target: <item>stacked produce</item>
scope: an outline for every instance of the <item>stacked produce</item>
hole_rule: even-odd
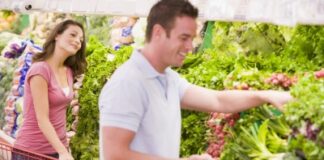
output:
[[[101,43],[94,37],[90,37],[88,44],[87,51],[87,61],[88,65],[82,85],[81,89],[79,91],[79,102],[80,108],[78,116],[78,122],[76,135],[72,137],[70,146],[72,150],[73,155],[75,159],[97,159],[99,156],[99,146],[98,142],[99,140],[98,136],[99,126],[98,119],[99,121],[99,113],[98,100],[101,89],[105,83],[109,78],[118,66],[120,65],[128,59],[133,49],[129,47],[123,47],[116,51],[112,49],[106,47]]]
[[[208,127],[211,128],[211,136],[209,141],[209,145],[207,149],[207,153],[211,155],[213,157],[219,157],[224,147],[225,141],[225,137],[228,136],[229,132],[225,131],[229,129],[226,128],[229,128],[234,127],[234,126],[236,122],[239,118],[241,116],[237,113],[233,114],[228,114],[213,112],[215,113],[211,113],[210,119],[207,122]]]
[[[138,18],[132,17],[114,17],[112,20],[111,25],[112,29],[111,30],[111,35],[110,44],[115,50],[119,49],[122,45],[128,45],[133,43],[134,42],[134,38],[132,34],[132,30]]]
[[[220,159],[274,159],[282,157],[286,155],[287,149],[287,138],[290,132],[289,127],[285,121],[282,116],[279,116],[280,112],[276,112],[272,106],[264,106],[260,107],[241,113],[240,119],[238,120],[236,124],[233,128],[229,128],[228,132],[232,134],[225,139],[226,143],[223,151],[221,154]]]
[[[1,105],[1,127],[3,127],[6,123],[7,133],[9,135],[14,125],[14,122],[15,114],[13,111],[13,107],[9,97],[8,97],[11,92],[10,92],[12,85],[14,70],[16,69],[17,61],[16,57],[17,58],[22,54],[23,50],[26,46],[23,42],[24,41],[14,38],[13,38],[4,48],[1,53],[1,82],[0,80],[1,86]],[[7,112],[5,109],[7,105],[10,105],[12,110]]]
[[[324,78],[324,69],[319,70],[321,71],[317,71],[314,73],[316,78],[321,79],[319,78]]]
[[[23,41],[19,40],[19,36],[15,34],[7,32],[1,32],[0,35],[0,52],[1,50],[0,59],[0,126],[1,130],[4,127],[5,123],[5,116],[7,119],[5,112],[6,101],[8,96],[10,93],[11,85],[12,87],[13,75],[14,71],[17,66],[17,59],[6,57],[5,58],[5,53],[9,52],[13,53],[10,55],[18,55],[22,53],[18,53],[21,51],[18,46],[22,47],[22,42]],[[2,24],[1,22],[0,25]],[[13,56],[16,57],[18,56]]]
[[[283,73],[274,73],[271,77],[271,78],[266,79],[266,83],[273,84],[271,85],[276,85],[284,88],[287,89],[293,85],[293,83],[296,83],[297,82],[297,78],[296,76],[292,77],[290,77]]]
[[[12,85],[11,87],[11,91],[8,97],[7,98],[6,105],[4,109],[6,114],[5,119],[6,124],[3,128],[4,132],[9,135],[13,137],[17,137],[16,136],[17,131],[22,122],[22,114],[23,107],[22,109],[23,104],[24,84],[27,72],[31,65],[32,61],[32,56],[36,53],[41,51],[42,50],[31,41],[29,40],[25,40],[27,41],[23,41],[21,47],[17,47],[15,48],[17,52],[18,53],[8,52],[4,50],[5,56],[12,58],[17,58],[16,54],[17,55],[20,55],[18,59],[18,65],[14,72],[13,77]]]
[[[112,27],[112,19],[113,17],[105,15],[79,15],[73,14],[75,15],[71,15],[73,19],[79,22],[84,25],[85,31],[85,35],[87,40],[90,36],[95,36],[102,44],[106,46],[110,46],[111,36],[110,32]]]
[[[315,71],[323,68],[324,54],[323,36],[324,32],[323,27],[299,26],[294,28],[280,27],[266,24],[244,23],[223,23],[217,22],[215,26],[212,48],[206,50],[202,53],[188,56],[183,68],[177,70],[192,83],[209,88],[222,90],[225,89],[264,90],[268,89],[289,91],[306,73],[311,74]],[[240,118],[233,127],[225,127],[225,145],[219,159],[255,159],[288,158],[296,155],[295,151],[288,147],[290,134],[293,130],[285,119],[286,113],[282,113],[271,106],[263,106],[240,113]],[[181,149],[181,155],[186,156],[197,153],[210,152],[211,146],[207,147],[204,141],[209,140],[210,134],[209,130],[205,136],[198,136],[204,128],[204,123],[198,122],[203,119],[208,122],[209,118],[199,113],[193,112],[183,112],[183,121]],[[266,132],[266,141],[248,138],[258,134],[260,136]],[[320,78],[321,72],[313,73]],[[305,157],[308,159],[314,159],[314,157]],[[213,144],[214,148],[220,147]],[[267,142],[274,142],[272,145]],[[314,130],[311,135],[315,135]],[[214,139],[219,138],[214,135]],[[250,140],[249,144],[245,143]],[[315,101],[322,101],[318,99]]]
[[[12,29],[13,22],[15,22],[18,16],[12,12],[8,11],[0,11],[0,32],[3,31],[9,30]]]
[[[13,38],[15,39],[10,40],[4,48],[1,53],[2,56],[9,59],[15,59],[21,56],[26,46],[26,43],[24,41],[17,38]]]
[[[17,64],[17,61],[13,59],[9,59],[2,57],[0,57],[0,112],[0,125],[1,129],[3,127],[5,122],[4,119],[5,114],[4,109],[4,108],[6,105],[6,103],[5,103],[10,91],[12,83],[13,77],[13,73],[15,68]]]
[[[136,22],[132,29],[132,34],[134,38],[134,43],[131,45],[135,48],[142,48],[144,46],[145,40],[145,32],[147,23],[147,19],[146,18],[140,17]]]
[[[40,43],[41,44],[44,42],[49,33],[56,25],[57,24],[65,20],[66,19],[70,18],[70,16],[66,14],[50,13],[45,13],[35,12],[32,14],[30,14],[30,21],[31,23],[29,29],[24,31],[25,32],[29,34],[35,41]]]
[[[192,54],[188,55],[182,67],[177,69],[180,74],[184,77],[190,82],[197,85],[213,89],[222,90],[224,89],[223,81],[232,69],[232,65],[235,63],[235,59],[231,57],[220,55],[218,55],[214,52],[210,50],[207,50],[202,53]],[[182,110],[182,129],[180,153],[182,157],[187,157],[193,154],[200,154],[206,152],[208,147],[208,141],[210,138],[210,131],[207,125],[205,125],[207,120],[211,117],[207,114],[202,112],[195,112],[186,110]]]
[[[267,24],[245,23],[215,23],[215,28],[212,48],[188,56],[182,68],[177,68],[178,72],[190,82],[205,87],[220,90],[229,89],[248,90],[262,90],[267,89],[291,91],[298,101],[288,105],[286,110],[282,113],[271,106],[267,105],[236,114],[211,113],[207,114],[188,111],[183,111],[181,151],[181,156],[207,152],[216,158],[225,159],[262,159],[300,157],[304,157],[308,159],[323,159],[322,154],[323,147],[321,143],[323,126],[319,114],[324,115],[317,110],[323,105],[322,89],[323,83],[321,79],[323,72],[318,70],[323,69],[324,53],[323,27],[300,26],[293,28],[280,27]],[[76,100],[71,103],[69,118],[70,137],[75,134],[71,140],[71,147],[75,159],[94,159],[98,157],[98,132],[99,128],[98,119],[98,96],[104,83],[108,80],[113,71],[128,58],[132,48],[125,48],[115,51],[120,46],[112,44],[114,48],[107,48],[91,36],[88,43],[87,58],[89,65],[85,74],[82,86],[77,83],[73,88],[80,89]],[[130,36],[130,26],[123,32]],[[308,97],[309,101],[299,97]],[[312,113],[307,113],[308,107]],[[115,32],[120,36],[121,31]]]
[[[84,78],[84,74],[76,78],[75,82],[73,86],[74,97],[70,104],[71,112],[68,113],[68,120],[72,118],[72,120],[71,127],[68,127],[69,130],[71,130],[67,132],[68,143],[69,143],[72,137],[76,134],[78,122],[79,117],[78,114],[80,109],[79,100],[79,91],[82,86],[82,83]]]
[[[293,102],[288,105],[285,112],[285,117],[287,121],[293,130],[290,136],[289,147],[290,151],[296,153],[296,156],[303,159],[324,159],[324,121],[323,117],[324,113],[324,76],[324,70],[315,72],[315,74],[308,74],[300,79],[298,83],[291,88],[291,94],[295,97],[296,101]]]
[[[0,32],[0,52],[2,53],[4,52],[2,52],[5,47],[6,47],[8,43],[11,43],[16,40],[18,41],[20,42],[21,40],[19,41],[19,37],[19,36],[13,33],[7,32]],[[4,55],[2,54],[1,54],[2,56]]]

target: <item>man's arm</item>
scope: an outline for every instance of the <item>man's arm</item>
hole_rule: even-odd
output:
[[[291,95],[287,92],[277,91],[249,91],[233,90],[217,91],[200,87],[195,85],[191,85],[186,91],[181,101],[182,108],[193,110],[209,112],[214,112],[233,113],[238,112],[254,107],[258,106],[265,103],[270,103],[276,107],[282,110],[282,106],[290,100],[292,99]]]
[[[125,129],[115,127],[103,126],[102,129],[102,134],[104,154],[104,160],[123,160],[127,159],[138,160],[154,160],[152,159],[159,160],[163,160],[165,159],[137,152],[130,149],[130,145],[135,135],[135,132]]]
[[[151,155],[146,154],[130,150],[130,145],[135,135],[135,132],[129,130],[116,127],[113,127],[105,126],[103,127],[102,128],[103,142],[104,156],[103,160],[123,160],[127,159],[136,160],[176,160],[174,159],[168,159]],[[187,160],[187,158],[183,158],[185,159],[178,159],[181,160]]]

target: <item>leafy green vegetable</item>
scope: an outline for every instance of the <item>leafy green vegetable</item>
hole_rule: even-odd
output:
[[[103,86],[118,66],[120,65],[128,59],[132,51],[132,47],[126,47],[119,50],[115,51],[109,48],[104,47],[99,41],[92,37],[90,43],[91,48],[87,50],[93,53],[88,53],[87,59],[88,65],[83,82],[82,88],[80,89],[79,96],[80,109],[79,114],[79,120],[77,128],[77,134],[72,138],[71,143],[72,152],[75,159],[98,159],[99,155],[99,137],[98,139],[99,131],[99,122],[98,124],[99,117],[98,100],[100,92]],[[113,60],[106,59],[109,54],[113,55],[115,56]]]
[[[324,113],[324,79],[316,79],[313,74],[309,74],[299,80],[298,84],[294,86],[291,90],[291,94],[295,97],[295,101],[290,103],[286,108],[285,113],[286,119],[288,123],[294,131],[290,138],[289,147],[290,147],[290,151],[294,152],[300,150],[304,155],[308,159],[324,159],[324,121],[323,117]]]

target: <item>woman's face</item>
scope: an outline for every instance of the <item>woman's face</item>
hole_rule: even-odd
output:
[[[84,40],[83,33],[82,29],[79,26],[75,25],[69,25],[67,29],[61,34],[56,36],[55,41],[56,39],[56,44],[55,48],[56,48],[65,52],[69,55],[67,56],[72,56],[76,54],[77,52],[81,47],[83,40]]]

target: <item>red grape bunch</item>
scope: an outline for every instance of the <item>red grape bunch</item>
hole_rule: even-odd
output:
[[[297,77],[295,76],[291,77],[291,78],[286,75],[287,74],[281,73],[274,73],[270,78],[266,79],[265,83],[271,84],[276,86],[280,86],[286,89],[287,89],[292,86],[292,84],[296,83],[297,81]]]
[[[315,72],[315,76],[317,79],[324,78],[324,68],[320,70]]]
[[[239,113],[232,114],[230,113],[224,114],[226,113],[221,113],[213,112],[215,113],[211,113],[211,115],[208,121],[207,122],[208,127],[211,128],[211,136],[209,141],[209,145],[207,149],[207,153],[211,155],[213,158],[218,157],[220,157],[220,155],[223,149],[225,142],[225,137],[229,135],[227,131],[226,133],[226,128],[230,127],[234,127],[235,123],[239,118],[240,117]]]

